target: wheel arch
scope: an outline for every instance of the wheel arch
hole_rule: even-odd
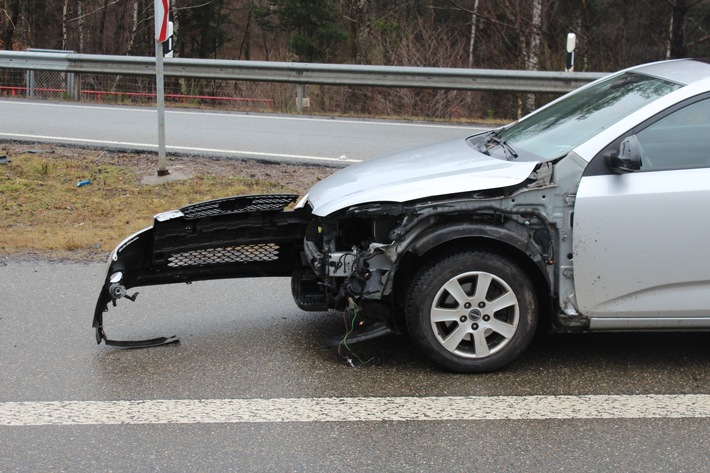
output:
[[[395,302],[401,307],[408,287],[419,270],[428,263],[457,252],[473,249],[494,252],[513,259],[521,266],[535,287],[540,313],[540,323],[546,325],[550,323],[553,304],[552,286],[548,269],[540,252],[533,244],[525,228],[516,222],[510,220],[498,225],[480,222],[450,222],[430,228],[417,237],[407,248],[398,265],[394,277]]]

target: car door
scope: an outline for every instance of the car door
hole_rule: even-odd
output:
[[[633,129],[610,145],[591,161],[580,183],[575,203],[573,253],[575,289],[579,312],[591,318],[591,328],[609,329],[705,327],[710,326],[710,194],[710,97],[701,97],[676,106]],[[641,165],[638,171],[616,173],[609,164],[609,155],[619,149],[621,141],[633,135],[638,140]]]

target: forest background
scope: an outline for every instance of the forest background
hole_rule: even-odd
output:
[[[175,57],[441,67],[564,71],[566,35],[570,32],[576,33],[575,71],[603,72],[666,58],[710,57],[710,0],[257,0],[170,0],[171,18],[175,28]],[[90,54],[154,56],[153,0],[0,0],[0,49],[21,50],[32,48],[60,49]],[[461,119],[512,118],[549,100],[552,96],[527,97],[520,94],[484,93],[477,92],[309,86],[312,113],[321,113]],[[166,87],[188,94],[270,98],[276,111],[290,111],[293,106],[294,87],[288,84],[242,83],[184,79],[171,81]],[[125,78],[82,78],[82,87],[116,90],[149,89],[154,86],[148,78],[138,82]]]

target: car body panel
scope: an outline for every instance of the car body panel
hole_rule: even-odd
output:
[[[494,158],[478,152],[464,139],[457,139],[387,155],[345,168],[339,171],[313,186],[309,192],[308,199],[315,215],[326,216],[350,206],[371,202],[403,202],[432,197],[506,187],[518,184],[526,180],[537,164],[533,162],[512,162]]]
[[[695,82],[705,80],[710,74],[710,64],[703,61],[683,59],[671,60],[655,62],[629,68],[624,71],[633,70],[641,73],[666,79],[685,84],[691,84]],[[688,63],[692,61],[692,67],[687,67]]]
[[[576,198],[574,228],[574,275],[579,312],[591,317],[647,317],[652,316],[681,317],[710,315],[710,267],[707,256],[707,237],[710,233],[710,220],[704,218],[710,199],[710,168],[583,177]]]
[[[689,331],[693,330],[704,331],[710,330],[710,317],[672,317],[655,316],[651,317],[594,317],[590,318],[590,322],[589,329],[595,331]]]

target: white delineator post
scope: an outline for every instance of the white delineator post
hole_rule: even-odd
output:
[[[576,35],[573,33],[568,33],[567,37],[566,46],[566,55],[565,72],[574,72],[574,52],[576,45]]]
[[[162,44],[168,37],[168,26],[169,0],[154,0],[154,9],[156,38],[155,43],[156,65],[156,91],[158,122],[158,143],[159,165],[157,172],[158,176],[164,176],[169,174],[167,167],[165,136],[165,124],[164,81],[163,48]]]

